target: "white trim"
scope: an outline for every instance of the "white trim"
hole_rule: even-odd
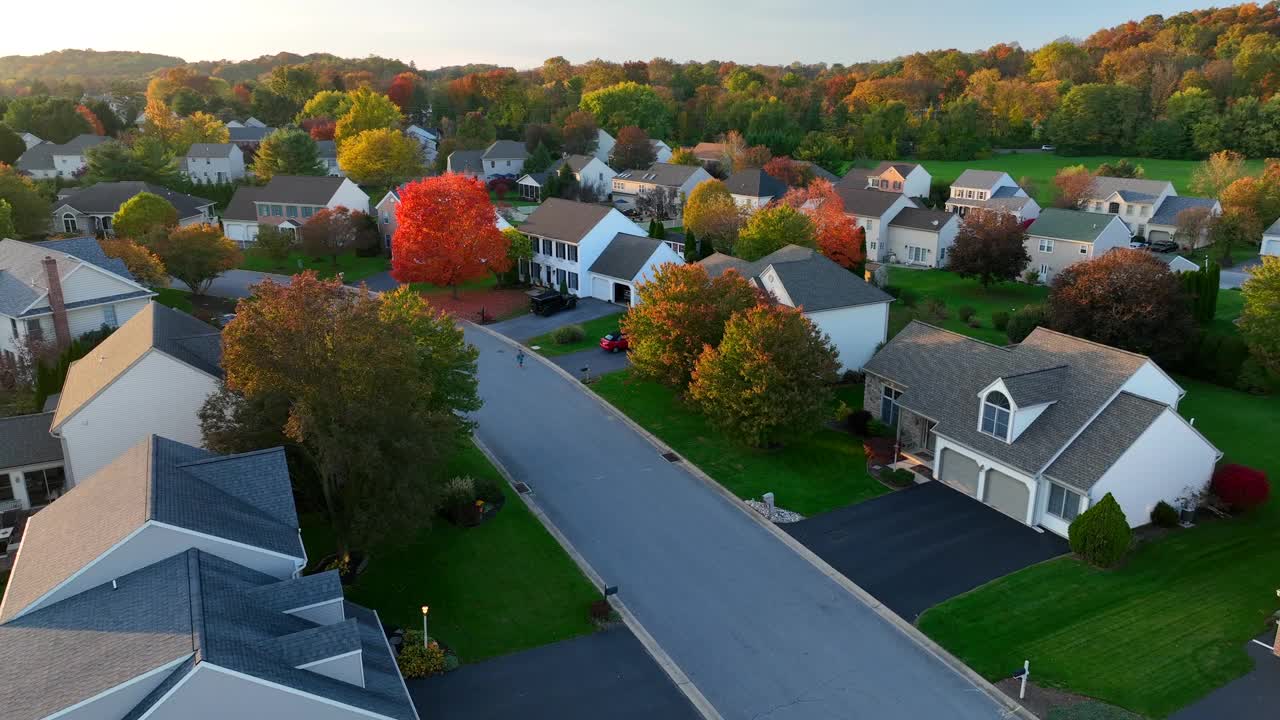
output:
[[[30,612],[43,601],[53,594],[73,581],[113,552],[131,540],[145,529],[148,523],[144,522],[120,540],[59,583],[34,600],[30,602],[10,620],[17,619]],[[18,554],[15,558],[12,572],[16,573],[19,561],[22,556],[26,543],[20,543]],[[8,590],[6,590],[5,597],[0,603],[0,618],[4,615],[5,602],[8,598]],[[29,519],[26,532],[31,532],[31,523]],[[12,581],[8,584],[12,586]]]
[[[362,649],[357,649],[321,659],[295,666],[295,669],[308,669],[313,666],[334,660],[351,656],[352,655],[362,654]]]
[[[52,255],[60,255],[71,261],[79,263],[60,278],[60,283],[65,282],[76,272],[84,267],[89,267],[93,271],[99,272],[126,284],[135,287],[139,290],[150,293],[150,296],[156,296],[155,292],[144,286],[84,260],[55,249],[45,248],[46,252]],[[35,306],[48,296],[47,290],[23,309],[23,313]],[[79,307],[91,307],[91,305]]]
[[[94,702],[99,699],[129,686],[146,680],[159,673],[172,670],[190,658],[192,653],[187,654],[164,665],[159,666],[147,672],[104,690],[90,697],[57,711],[50,715],[46,716],[44,720],[53,720]]]
[[[222,537],[192,530],[156,520],[149,520],[149,524],[206,539],[219,541],[235,547],[257,551],[277,557],[300,561],[300,556],[291,555]]]
[[[411,696],[408,690],[402,674],[399,669],[397,662],[396,664],[396,673],[406,697],[410,698],[410,706],[412,707],[415,720],[421,720],[417,712],[416,705]],[[390,645],[385,633],[380,633],[384,641],[385,646],[394,663],[396,659],[396,655]],[[374,618],[380,629],[382,627],[380,618],[376,610],[369,609],[374,614]]]
[[[154,702],[137,720],[146,720],[154,713],[163,706],[166,701],[194,676],[201,666],[206,663],[201,662],[196,665],[173,686]]]
[[[295,614],[299,612],[335,603],[343,602],[344,598],[341,596],[338,597],[290,609],[283,610],[282,612],[289,614]]]
[[[331,706],[347,709],[362,716],[384,720],[396,720],[388,716],[297,689],[233,670],[206,661],[201,663],[202,667],[250,682],[283,691],[287,693],[307,698]]]

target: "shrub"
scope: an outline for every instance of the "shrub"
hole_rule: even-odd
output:
[[[908,288],[902,288],[899,291],[897,296],[902,305],[909,308],[915,307],[919,298],[918,293],[912,289]]]
[[[1041,325],[1047,325],[1044,305],[1028,305],[1015,312],[1008,322],[1006,328],[1006,333],[1010,343],[1019,343],[1023,340],[1037,327]]]
[[[975,315],[971,316],[965,321],[968,326],[972,328],[977,328],[981,327],[981,322],[979,318]]]
[[[931,298],[925,300],[922,307],[922,311],[926,319],[936,324],[946,320],[949,315],[945,302],[938,298]]]
[[[860,409],[851,413],[846,420],[848,428],[851,432],[864,437],[868,435],[868,426],[872,419],[871,413],[864,409]]]
[[[835,412],[835,420],[839,423],[845,423],[854,411],[848,404],[843,401],[840,401]]]
[[[908,487],[915,484],[915,473],[906,469],[900,468],[881,473],[881,479],[894,487],[901,488]]]
[[[553,339],[557,344],[564,345],[578,342],[584,339],[585,335],[585,329],[580,325],[575,324],[561,327],[556,329],[553,333]]]
[[[1023,279],[1026,283],[1033,284],[1038,284],[1040,281],[1040,274],[1038,270],[1029,268],[1023,272]]]
[[[503,501],[505,497],[501,488],[500,481],[488,477],[474,478],[474,491],[476,499],[481,499],[489,503],[497,503]]]
[[[872,417],[867,426],[867,435],[880,437],[889,435],[890,427],[878,419]]]
[[[1177,526],[1179,521],[1179,512],[1171,505],[1164,501],[1160,501],[1153,509],[1151,515],[1152,523],[1159,527],[1165,528],[1169,528]]]
[[[878,465],[886,465],[892,463],[895,453],[895,444],[892,438],[874,436],[863,439],[863,450],[869,462]]]
[[[592,602],[589,607],[589,615],[592,620],[599,622],[607,622],[611,618],[613,610],[607,600],[601,599],[597,599]]]
[[[976,313],[976,309],[968,305],[963,305],[958,308],[957,315],[961,321],[968,322]]]
[[[864,375],[856,370],[848,369],[840,375],[840,381],[845,384],[856,384],[864,381]]]
[[[443,485],[440,492],[440,508],[442,513],[452,522],[460,525],[467,524],[474,521],[475,512],[475,502],[478,498],[475,480],[469,476],[462,476],[449,479]]]
[[[1258,361],[1252,354],[1242,364],[1235,382],[1236,389],[1253,394],[1265,395],[1274,392],[1280,385],[1280,380]]]
[[[1010,316],[1008,312],[1002,311],[997,311],[992,314],[992,324],[995,329],[999,331],[1004,331],[1006,330],[1010,320]]]
[[[1212,492],[1221,500],[1237,511],[1243,511],[1262,505],[1269,496],[1269,484],[1266,475],[1263,471],[1236,464],[1228,464],[1219,468],[1214,474],[1211,485]]]
[[[397,658],[401,673],[405,678],[420,678],[442,673],[446,670],[446,654],[437,641],[431,640],[424,646],[422,632],[414,630],[405,632],[402,648]]]
[[[1103,499],[1080,515],[1069,526],[1069,540],[1071,549],[1089,563],[1099,567],[1112,567],[1123,557],[1131,542],[1131,531],[1123,511],[1109,492]]]

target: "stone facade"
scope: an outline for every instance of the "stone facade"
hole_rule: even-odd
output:
[[[867,372],[864,382],[864,403],[863,408],[870,413],[875,419],[880,420],[881,399],[884,386],[889,383],[876,376]]]

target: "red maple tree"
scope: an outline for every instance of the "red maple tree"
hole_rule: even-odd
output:
[[[403,189],[397,211],[398,228],[392,239],[392,275],[400,283],[424,282],[451,287],[456,298],[458,284],[494,272],[506,272],[513,264],[507,254],[508,241],[495,226],[495,210],[484,184],[475,179],[450,173],[411,183]]]
[[[843,202],[830,182],[823,179],[814,179],[806,188],[794,188],[785,195],[782,202],[805,212],[814,221],[817,244],[821,253],[829,259],[846,268],[853,269],[865,261],[865,229],[856,226],[851,218],[845,214]]]
[[[318,141],[329,140],[333,140],[336,127],[336,123],[332,118],[310,118],[303,120],[300,124],[301,128],[309,133],[312,139]]]
[[[106,132],[103,124],[94,112],[86,106],[82,104],[76,107],[76,112],[83,117],[88,124],[95,135],[104,136]]]
[[[418,77],[414,72],[402,72],[393,79],[387,92],[388,97],[397,105],[402,112],[407,112]]]

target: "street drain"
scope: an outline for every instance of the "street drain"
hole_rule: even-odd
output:
[[[515,488],[519,494],[528,494],[532,492],[530,486],[523,482],[515,482],[514,485]]]
[[[662,453],[662,458],[669,462],[674,463],[679,462],[680,458],[674,453],[670,452]]]

